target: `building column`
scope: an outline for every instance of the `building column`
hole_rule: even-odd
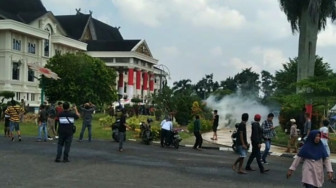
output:
[[[128,99],[132,99],[133,97],[134,80],[134,70],[133,68],[129,68],[128,71],[128,80],[127,91]]]
[[[118,94],[119,94],[123,95],[124,93],[124,86],[123,88],[124,81],[123,74],[124,74],[122,70],[120,70],[119,73],[118,88]]]
[[[155,80],[154,75],[152,72],[150,75],[149,86],[149,87],[151,94],[154,90],[154,78]]]
[[[143,72],[143,94],[144,96],[147,95],[148,87],[148,72]]]
[[[136,93],[137,95],[141,95],[141,71],[142,70],[138,69],[136,71]]]

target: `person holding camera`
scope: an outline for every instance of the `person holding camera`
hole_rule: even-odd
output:
[[[95,109],[95,105],[93,105],[90,101],[89,103],[85,103],[85,104],[81,106],[81,110],[83,119],[82,128],[80,134],[79,141],[81,142],[83,138],[84,133],[86,128],[88,129],[88,141],[91,142],[92,138],[92,114],[94,113]]]
[[[69,154],[74,132],[74,124],[75,120],[79,118],[80,115],[75,104],[73,107],[74,112],[70,110],[70,106],[68,102],[64,102],[66,103],[63,103],[63,109],[64,111],[60,113],[58,117],[59,119],[59,136],[57,149],[57,153],[56,157],[55,162],[61,162],[62,151],[64,146],[63,161],[64,162],[70,162],[69,159]]]

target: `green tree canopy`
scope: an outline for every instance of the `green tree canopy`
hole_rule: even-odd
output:
[[[51,58],[45,66],[57,74],[62,79],[58,80],[54,80],[43,78],[42,82],[44,85],[46,95],[49,99],[49,101],[66,100],[77,104],[81,104],[89,101],[98,104],[110,103],[118,99],[117,98],[115,87],[116,73],[111,69],[107,67],[104,62],[96,58],[94,58],[83,53],[74,54],[69,53],[62,55],[58,54]]]

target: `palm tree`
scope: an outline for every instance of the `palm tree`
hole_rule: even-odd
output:
[[[327,24],[327,18],[331,18],[333,22],[336,18],[336,0],[279,0],[281,9],[287,16],[287,18],[291,25],[292,31],[294,34],[297,30],[299,33],[299,45],[298,58],[297,77],[297,81],[298,81],[314,76],[314,69],[316,50],[317,36],[319,31],[324,30]]]

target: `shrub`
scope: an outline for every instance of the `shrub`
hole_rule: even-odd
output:
[[[212,120],[200,119],[201,123],[201,130],[199,131],[204,132],[208,132],[212,130]],[[189,132],[193,132],[194,126],[194,121],[193,121],[189,123],[188,126],[188,130]]]

